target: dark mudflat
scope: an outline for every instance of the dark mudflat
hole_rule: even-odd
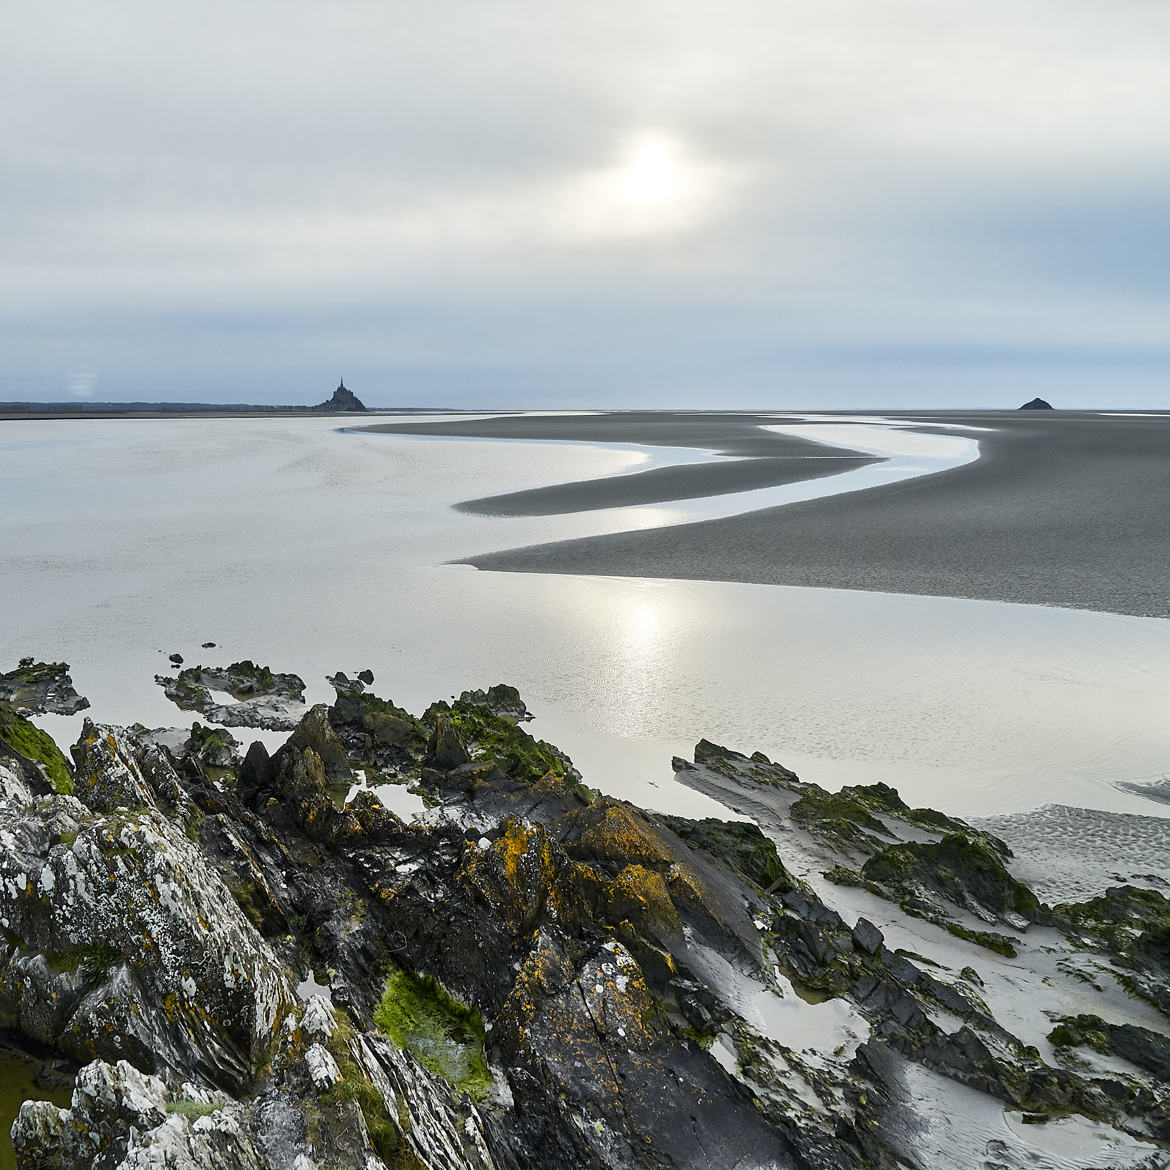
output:
[[[853,453],[762,430],[760,426],[790,421],[773,413],[676,412],[664,411],[623,411],[594,414],[499,415],[481,419],[403,423],[381,423],[359,429],[392,434],[555,441],[638,443],[656,446],[701,448],[737,457],[823,456],[827,454],[857,456]]]
[[[1157,617],[1170,617],[1170,414],[1147,417],[1112,417],[1084,412],[1012,412],[897,414],[922,423],[963,423],[996,428],[979,436],[983,456],[976,462],[950,471],[889,486],[707,522],[555,543],[475,557],[470,563],[491,570],[700,579],[871,590],[1052,605]],[[456,433],[525,438],[564,438],[685,444],[760,457],[759,439],[745,433],[767,416],[619,415],[572,418],[502,418],[459,424]],[[599,507],[609,506],[600,484],[558,490],[578,504],[592,491]],[[454,433],[442,424],[426,428],[428,433]],[[799,444],[787,456],[799,460]]]
[[[772,487],[840,473],[873,462],[875,458],[762,430],[760,425],[779,421],[773,415],[651,412],[622,412],[599,415],[501,416],[486,419],[418,424],[382,424],[360,429],[389,433],[455,437],[625,443],[667,447],[699,448],[732,458],[672,466],[473,499],[457,505],[460,510],[483,515],[511,516],[564,514],[605,508],[657,503]]]
[[[667,467],[468,500],[456,505],[458,510],[476,514],[504,516],[557,515],[613,507],[654,504],[772,487],[837,474],[876,461],[867,457],[811,454],[807,455],[735,460]]]

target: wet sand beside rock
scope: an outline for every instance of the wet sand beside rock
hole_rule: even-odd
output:
[[[785,485],[853,470],[877,461],[874,457],[760,429],[779,420],[772,414],[712,414],[649,412],[623,412],[598,415],[532,416],[521,415],[425,424],[381,424],[359,429],[390,434],[472,438],[636,444],[706,450],[721,458],[467,500],[457,506],[461,511],[494,516],[556,515],[607,508],[659,503]]]
[[[477,556],[467,561],[483,570],[696,579],[867,590],[1063,606],[1142,616],[1170,617],[1166,567],[1170,538],[1170,415],[1123,417],[1074,412],[1011,412],[885,413],[888,417],[921,423],[990,427],[979,435],[982,458],[961,468],[885,487],[754,512],[728,519],[581,539]],[[454,429],[440,425],[426,428],[428,434],[490,434],[495,437],[585,439],[704,446],[745,454],[768,438],[744,433],[776,418],[764,415],[712,416],[682,414],[492,419]],[[593,490],[599,508],[609,504],[599,484]]]

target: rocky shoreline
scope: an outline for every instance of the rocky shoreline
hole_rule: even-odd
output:
[[[7,1045],[74,1087],[70,1107],[26,1101],[11,1130],[18,1167],[284,1168],[791,1167],[809,1170],[948,1166],[1166,1166],[1170,1145],[1170,902],[1160,890],[1127,883],[1082,900],[1045,904],[1014,874],[1010,848],[989,829],[906,804],[882,783],[829,793],[758,753],[749,757],[702,740],[674,775],[751,819],[691,820],[654,814],[594,791],[560,750],[526,734],[524,700],[509,686],[469,692],[416,716],[372,692],[373,675],[332,675],[335,702],[303,710],[281,748],[242,747],[225,729],[287,718],[304,682],[246,662],[159,679],[175,702],[216,724],[181,732],[87,724],[68,758],[29,719],[50,693],[69,705],[67,665],[24,662],[0,710],[0,1030]],[[407,823],[378,798],[385,785],[406,785],[428,808]]]

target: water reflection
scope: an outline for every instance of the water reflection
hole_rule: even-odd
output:
[[[502,681],[518,686],[538,718],[533,731],[570,751],[593,785],[665,808],[675,788],[669,761],[704,736],[748,752],[759,749],[824,785],[887,781],[914,800],[959,814],[1031,807],[1050,801],[1159,815],[1166,807],[1111,788],[1111,781],[1158,776],[1170,760],[1170,622],[994,603],[716,583],[482,573],[441,564],[470,552],[588,532],[598,516],[489,520],[452,511],[449,501],[629,468],[628,455],[530,445],[518,464],[508,444],[396,443],[390,436],[337,434],[330,420],[100,420],[0,423],[0,440],[20,449],[4,466],[20,505],[0,511],[0,594],[5,600],[0,667],[28,654],[67,661],[97,720],[190,725],[152,682],[175,650],[192,663],[250,658],[304,676],[310,703],[330,699],[325,674],[373,668],[378,692],[419,713],[434,699]]]

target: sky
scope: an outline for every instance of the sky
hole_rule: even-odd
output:
[[[309,404],[326,398],[341,377],[369,406],[698,408],[1013,407],[1039,394],[1059,407],[1170,407],[1170,6],[1163,0],[630,0],[585,4],[551,0],[338,0],[7,2],[0,50],[0,400],[192,401]]]

